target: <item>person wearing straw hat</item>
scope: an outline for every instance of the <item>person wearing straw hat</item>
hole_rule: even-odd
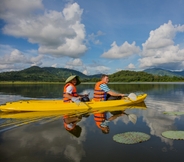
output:
[[[77,137],[81,137],[80,136],[82,129],[79,125],[76,124],[79,123],[81,121],[82,117],[83,116],[78,116],[70,117],[67,115],[66,114],[63,118],[64,127],[68,132],[72,134],[76,137],[79,138]]]
[[[67,103],[74,102],[79,103],[82,97],[86,97],[88,95],[79,95],[77,92],[76,86],[80,84],[81,83],[78,76],[77,75],[73,75],[69,77],[68,77],[65,82],[64,90],[63,95],[63,101]]]

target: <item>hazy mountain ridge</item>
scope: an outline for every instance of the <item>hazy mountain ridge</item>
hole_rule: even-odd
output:
[[[172,76],[180,77],[184,77],[184,71],[175,71],[167,70],[159,68],[154,68],[150,69],[147,69],[143,71],[153,75],[166,76],[164,75],[169,76],[174,77]]]

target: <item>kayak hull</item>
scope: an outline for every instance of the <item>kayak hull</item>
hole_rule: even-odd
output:
[[[138,95],[136,100],[134,101],[133,101],[128,98],[127,98],[120,100],[102,101],[97,102],[92,100],[88,102],[80,102],[79,104],[75,103],[64,103],[63,100],[23,100],[12,102],[7,102],[6,104],[0,105],[0,110],[4,112],[17,111],[40,111],[38,112],[45,111],[57,111],[70,110],[74,111],[83,110],[104,108],[122,106],[128,106],[143,102],[147,96],[147,94],[140,94],[142,95]]]

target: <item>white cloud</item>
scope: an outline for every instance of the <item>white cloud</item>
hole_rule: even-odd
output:
[[[31,64],[32,62],[31,66],[38,66],[42,65],[42,62],[41,61],[43,57],[43,55],[37,55],[39,56],[32,57],[30,58]]]
[[[143,50],[141,56],[144,57],[140,59],[140,67],[143,68],[152,67],[156,67],[161,66],[166,68],[169,67],[173,69],[179,69],[184,68],[183,63],[184,65],[184,49],[180,49],[182,48],[178,45],[174,45],[174,39],[177,33],[180,32],[184,32],[184,25],[176,25],[174,26],[170,20],[167,24],[162,24],[159,28],[155,30],[150,32],[150,36],[146,42],[142,44],[143,48]]]
[[[3,1],[3,4],[1,8],[1,12],[2,16],[1,17],[6,23],[3,29],[4,34],[5,34],[17,37],[22,37],[28,39],[29,42],[34,43],[38,43],[39,47],[38,51],[43,54],[50,54],[58,57],[65,56],[76,58],[84,54],[87,49],[84,43],[85,37],[85,26],[81,22],[81,18],[83,11],[77,3],[69,4],[64,8],[62,12],[54,11],[50,10],[50,11],[45,10],[44,14],[33,14],[34,9],[42,9],[43,5],[41,4],[41,0],[37,1],[21,0],[23,4],[26,3],[26,9],[28,9],[28,12],[25,11],[24,7],[19,7],[14,3],[18,3],[12,0],[6,1]],[[22,14],[22,12],[26,12],[28,14]],[[21,16],[19,16],[21,12]]]
[[[43,9],[42,0],[17,0],[19,1],[11,0],[1,0],[0,11],[0,18],[1,18],[9,22],[16,22],[18,19],[28,17],[32,11],[39,10],[39,9]]]
[[[101,41],[97,38],[100,36],[105,35],[102,31],[98,31],[96,34],[92,33],[93,34],[88,35],[88,40],[92,42],[94,42],[92,43],[99,45],[97,44],[102,44],[102,42],[99,42]]]
[[[72,59],[66,62],[64,67],[68,69],[71,69],[79,71],[83,71],[85,66],[82,61],[82,60],[78,58],[76,59]]]
[[[103,73],[107,74],[110,69],[109,67],[103,66],[96,66],[96,68],[95,66],[93,70],[97,72],[95,73]]]
[[[124,69],[119,68],[115,70],[117,71],[116,72],[123,70]]]
[[[77,58],[77,59],[70,60],[67,64],[67,65],[76,66],[82,66],[83,64],[81,59]]]
[[[15,49],[7,45],[0,45],[0,53],[1,57],[0,58],[0,71],[4,71],[6,70],[11,71],[17,69],[15,70],[20,70],[25,68],[26,67],[33,66],[37,66],[42,64],[41,59],[42,61],[43,55],[37,55],[35,50],[31,51],[32,50],[24,52],[23,52],[17,49]],[[36,56],[32,55],[30,54],[36,54]]]
[[[50,66],[56,68],[57,67],[57,63],[54,64]]]
[[[0,58],[0,63],[3,64],[13,64],[17,63],[28,62],[27,58],[19,51],[19,50],[15,49],[12,51],[10,52],[12,53],[6,54]]]
[[[84,69],[82,73],[86,75],[88,75],[88,72],[85,68],[85,71]]]
[[[134,42],[131,44],[127,43],[129,42],[124,42],[121,46],[117,46],[117,45],[115,41],[111,44],[111,49],[110,49],[106,52],[104,52],[101,56],[101,57],[108,58],[116,59],[128,57],[134,54],[135,54],[139,53],[140,49],[139,47],[135,45],[135,42]]]
[[[66,159],[70,159],[72,161],[76,162],[80,162],[83,156],[85,156],[85,151],[82,149],[77,148],[71,145],[66,146],[66,149],[64,151],[64,155],[68,158]]]
[[[131,63],[126,67],[129,69],[135,69],[135,65]]]

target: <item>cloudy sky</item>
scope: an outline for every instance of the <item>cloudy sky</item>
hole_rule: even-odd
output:
[[[184,0],[138,0],[116,0],[112,1],[108,0],[93,0],[89,1],[85,0],[0,0],[0,72],[25,69],[31,66],[66,68],[74,69],[82,72],[88,75],[99,73],[111,74],[120,70],[133,70],[137,71],[149,68],[157,67],[172,70],[184,70]]]

